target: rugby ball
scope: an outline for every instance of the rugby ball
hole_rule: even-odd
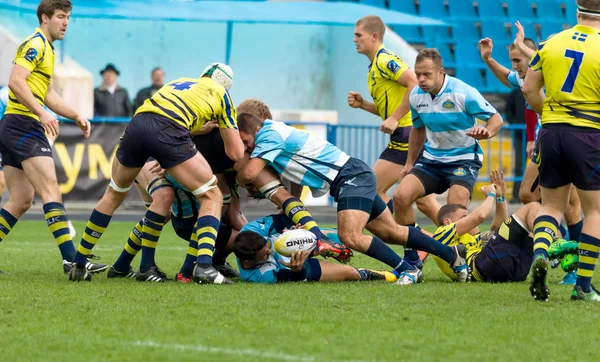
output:
[[[317,246],[317,238],[312,232],[302,229],[295,229],[293,230],[289,230],[279,235],[274,242],[274,248],[279,254],[290,257],[292,253],[299,251],[311,251]]]
[[[233,80],[234,75],[232,69],[228,65],[221,63],[213,63],[204,69],[201,76],[208,75],[210,76],[210,78],[228,90],[231,88]]]

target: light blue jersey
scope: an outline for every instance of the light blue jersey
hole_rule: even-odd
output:
[[[440,92],[432,100],[432,95],[415,86],[410,96],[410,107],[412,115],[413,127],[418,128],[426,127],[427,139],[424,150],[423,157],[432,161],[446,163],[467,160],[474,160],[483,161],[483,152],[477,140],[465,134],[476,125],[476,118],[486,121],[498,112],[488,103],[478,91],[458,79],[446,75]]]
[[[508,75],[508,82],[510,85],[512,89],[521,89],[522,91],[524,80],[523,78],[519,78],[518,74],[515,70],[511,70]],[[539,132],[541,128],[541,118],[539,114],[537,116],[537,124],[535,132],[535,138],[537,139]],[[527,109],[532,110],[532,109],[526,101],[526,105]]]
[[[301,185],[309,187],[315,197],[323,196],[328,193],[331,184],[350,157],[330,143],[305,131],[296,129],[281,122],[266,120],[262,128],[258,131],[255,141],[255,148],[250,158],[260,158],[264,160],[286,179]]]
[[[171,212],[175,217],[184,218],[196,218],[198,214],[200,208],[200,204],[193,194],[176,181],[168,172],[165,176],[168,181],[170,182],[174,189],[175,193],[175,197],[173,202],[171,206]]]
[[[9,91],[8,87],[1,87],[0,90],[0,119],[2,118],[5,112],[8,101],[8,95]]]

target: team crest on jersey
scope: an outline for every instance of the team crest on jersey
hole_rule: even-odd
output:
[[[467,173],[465,169],[461,167],[459,167],[453,171],[453,174],[457,176],[465,176]]]
[[[455,107],[455,103],[450,100],[452,99],[448,98],[445,102],[442,103],[442,106],[447,109],[451,109]]]
[[[34,62],[33,61],[37,56],[38,53],[36,49],[32,48],[29,48],[26,53],[24,57],[24,58],[30,62]]]
[[[387,67],[392,73],[396,73],[399,71],[400,67],[394,60],[390,60],[387,65]]]
[[[512,221],[512,217],[509,217],[505,222],[506,225],[509,225]]]

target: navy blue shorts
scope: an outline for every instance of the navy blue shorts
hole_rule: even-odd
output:
[[[528,275],[531,266],[533,255],[533,239],[529,236],[529,232],[525,229],[512,217],[503,223],[499,230],[494,233],[492,237],[479,254],[475,257],[474,264],[477,273],[482,277],[484,281],[493,282],[525,281]]]
[[[52,157],[52,149],[46,136],[45,131],[41,123],[33,118],[24,115],[6,114],[0,123],[0,151],[3,156],[2,162],[4,166],[11,166],[19,169],[23,169],[21,163],[30,158],[42,156]]]
[[[196,146],[197,150],[202,154],[210,166],[214,174],[224,174],[226,170],[233,168],[234,162],[226,155],[223,141],[219,129],[214,129],[212,132],[206,135],[194,136],[192,140]]]
[[[189,242],[191,238],[192,234],[197,223],[197,218],[189,217],[191,218],[183,218],[172,216],[171,221],[174,230],[179,237]],[[221,221],[219,228],[216,241],[215,242],[215,249],[224,249],[228,242],[232,232],[231,228],[222,222]]]
[[[540,185],[545,188],[553,189],[572,183],[579,189],[589,191],[600,190],[600,130],[588,128],[575,127],[568,125],[544,125],[539,134],[539,165]]]
[[[122,137],[117,150],[116,157],[122,165],[132,168],[141,168],[148,160],[151,157],[158,161],[162,168],[169,169],[182,163],[195,156],[197,152],[195,145],[192,141],[188,130],[171,120],[162,116],[152,113],[141,113],[134,116],[128,125]]]
[[[398,127],[390,137],[390,141],[385,149],[378,158],[384,160],[400,165],[404,165],[406,163],[408,151],[408,145],[409,135],[412,127]]]
[[[423,157],[421,157],[409,173],[415,175],[421,182],[425,190],[425,195],[434,194],[441,194],[448,190],[451,186],[460,185],[468,189],[471,195],[479,172],[482,166],[481,161],[469,160],[447,163],[436,162]]]
[[[376,186],[376,178],[372,170],[361,160],[351,157],[342,168],[331,185],[330,194],[338,204],[337,210],[338,212],[349,209],[356,210],[360,210],[369,213],[373,219],[380,215],[386,209],[386,205],[377,193]]]

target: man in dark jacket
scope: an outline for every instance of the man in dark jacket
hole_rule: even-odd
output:
[[[141,89],[138,93],[134,101],[133,106],[134,113],[144,102],[146,100],[152,96],[164,85],[164,78],[165,74],[161,67],[155,67],[151,73],[152,85],[148,87]]]
[[[94,90],[94,113],[95,117],[127,117],[132,115],[132,108],[127,91],[127,90],[121,87],[117,83],[117,78],[120,73],[116,67],[112,64],[107,64],[105,68],[99,72],[103,78],[103,83]]]

